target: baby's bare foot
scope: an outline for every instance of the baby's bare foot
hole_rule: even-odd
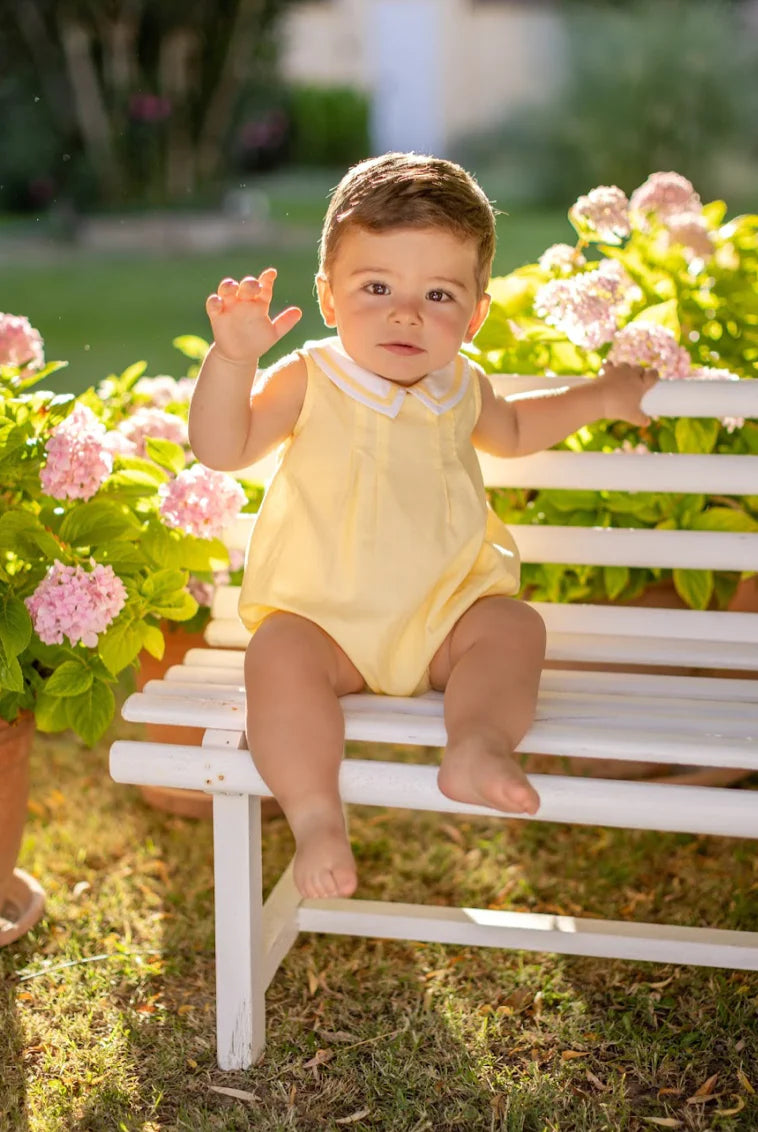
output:
[[[320,811],[297,815],[287,815],[295,837],[296,847],[294,866],[294,878],[298,889],[305,898],[347,897],[352,895],[357,886],[357,872],[345,825],[342,811],[340,806],[335,810]]]
[[[486,805],[506,812],[535,814],[541,800],[526,776],[509,753],[503,750],[501,745],[476,735],[471,739],[446,747],[438,777],[438,784],[442,793],[455,800],[478,805]]]

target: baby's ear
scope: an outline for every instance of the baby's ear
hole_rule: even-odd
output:
[[[467,328],[464,341],[471,341],[482,326],[488,314],[491,301],[491,296],[486,292],[478,302]]]
[[[319,272],[316,277],[316,282],[319,305],[324,322],[328,328],[332,328],[336,326],[336,316],[332,291],[328,279],[323,273]]]

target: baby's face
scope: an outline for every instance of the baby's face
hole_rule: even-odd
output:
[[[353,226],[340,239],[328,279],[320,275],[317,281],[321,308],[327,326],[336,327],[347,353],[361,366],[400,385],[410,385],[453,360],[464,341],[470,340],[482,324],[489,306],[489,296],[478,298],[476,242],[436,228],[406,228],[377,233]]]

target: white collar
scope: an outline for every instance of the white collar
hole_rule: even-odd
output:
[[[354,399],[389,417],[397,417],[407,394],[414,396],[434,413],[440,415],[458,404],[466,392],[470,378],[469,365],[465,357],[460,354],[444,367],[431,372],[412,386],[403,387],[360,366],[349,356],[339,338],[335,336],[326,339],[306,341],[302,352],[310,355],[332,382]]]

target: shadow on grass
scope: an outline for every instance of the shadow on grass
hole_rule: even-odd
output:
[[[3,1084],[0,1096],[0,1128],[13,1132],[27,1132],[29,1126],[27,1110],[24,1057],[25,1041],[16,1006],[16,999],[19,989],[17,972],[28,962],[34,950],[28,936],[0,950],[0,1080]]]

